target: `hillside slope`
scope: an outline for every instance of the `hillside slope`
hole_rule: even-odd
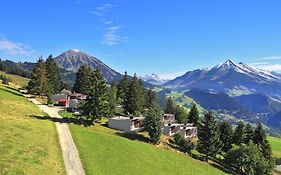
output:
[[[43,116],[44,114],[33,104],[23,97],[17,92],[1,85],[0,83],[0,174],[6,174],[4,175],[13,174],[65,174],[64,166],[59,143],[57,137],[56,129],[51,121],[44,121],[33,118],[32,116]]]
[[[118,135],[119,132],[105,127],[98,124],[92,127],[87,127],[87,128],[71,124],[70,129],[76,144],[80,152],[81,158],[88,174],[117,174],[127,175],[132,174],[140,175],[147,174],[161,174],[165,175],[178,174],[195,175],[214,174],[219,175],[225,173],[213,167],[206,163],[190,158],[189,156],[171,151],[138,141],[125,138]]]

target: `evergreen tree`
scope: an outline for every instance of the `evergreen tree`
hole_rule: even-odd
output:
[[[174,108],[175,119],[180,123],[186,123],[188,114],[187,113],[187,112],[184,107],[182,107],[178,105]]]
[[[175,106],[171,97],[172,96],[170,96],[167,101],[166,106],[165,113],[170,114],[174,114],[175,110]]]
[[[112,116],[116,113],[117,101],[117,90],[116,83],[114,80],[113,83],[111,85],[109,93],[109,110],[110,116]]]
[[[265,139],[266,141],[266,135],[264,130],[263,129],[262,125],[260,124],[259,123],[254,131],[253,136],[253,143],[258,144],[260,144],[264,142]]]
[[[149,89],[146,93],[146,107],[149,108],[152,104],[153,106],[154,101],[156,104],[157,98],[157,96],[155,92],[151,89]]]
[[[41,95],[46,95],[48,92],[48,87],[49,89],[48,82],[48,81],[46,69],[44,60],[40,57],[33,71],[32,76],[27,88],[30,93]]]
[[[96,119],[100,119],[107,116],[109,112],[108,94],[108,90],[107,83],[105,79],[101,74],[99,69],[95,69],[97,70],[91,72],[91,75],[89,79],[90,84],[86,87],[86,90],[88,94],[88,96],[84,106],[83,105],[83,110],[84,114],[88,116],[92,122]]]
[[[228,152],[224,159],[224,163],[229,166],[236,168],[237,172],[237,174],[246,175],[244,174],[251,175],[267,175],[272,174],[272,171],[274,167],[274,163],[265,159],[261,154],[257,146],[250,142],[249,145],[242,145]]]
[[[51,94],[55,94],[60,92],[63,88],[63,83],[61,79],[60,72],[59,68],[54,58],[53,58],[51,54],[47,59],[46,62],[46,69],[48,81],[49,87],[49,93]]]
[[[215,119],[212,113],[211,112],[207,112],[202,119],[201,124],[199,124],[198,129],[198,139],[197,150],[201,153],[205,154],[205,160],[208,161],[210,155],[211,156],[215,156],[220,150],[221,142],[220,144],[219,136],[218,127],[217,127]]]
[[[223,150],[226,154],[232,147],[232,140],[233,130],[231,126],[228,122],[224,121],[219,124],[219,135],[222,146],[222,152]]]
[[[237,145],[241,145],[243,142],[245,137],[244,124],[244,123],[240,121],[235,129],[233,136],[233,143]]]
[[[245,135],[244,142],[245,144],[249,144],[249,143],[253,138],[253,127],[248,123],[245,128]]]
[[[266,160],[270,160],[274,159],[272,157],[272,150],[270,145],[268,141],[268,140],[265,139],[259,146],[260,148],[260,150],[262,154]]]
[[[161,127],[160,114],[161,116],[159,108],[155,102],[153,102],[148,111],[148,113],[146,117],[146,128],[147,130],[152,143],[157,144],[160,142],[161,135],[162,131]]]
[[[126,99],[124,105],[124,109],[125,113],[133,114],[134,115],[140,115],[140,113],[142,113],[144,109],[145,95],[143,92],[143,88],[136,74],[135,74],[129,85],[129,90],[126,95]]]
[[[188,117],[188,121],[186,122],[190,123],[193,123],[196,128],[198,126],[199,118],[199,112],[195,103],[193,103],[190,111]]]
[[[76,80],[73,87],[73,91],[77,93],[80,93],[88,95],[88,90],[87,90],[90,85],[91,87],[91,80],[90,80],[93,73],[91,68],[90,67],[86,65],[82,65],[79,69],[76,74]]]
[[[121,79],[117,89],[117,98],[120,99],[121,102],[123,107],[125,106],[126,102],[127,95],[129,91],[129,85],[130,83],[129,78],[127,74],[127,72],[124,73],[126,74],[124,74],[122,79]]]

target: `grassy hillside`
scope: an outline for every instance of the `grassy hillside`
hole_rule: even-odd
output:
[[[272,137],[268,137],[269,142],[271,145],[274,158],[275,157],[281,158],[281,138]]]
[[[186,155],[161,148],[142,142],[134,140],[130,140],[124,137],[118,135],[118,132],[98,124],[91,127],[84,127],[70,124],[70,129],[81,156],[84,166],[88,174],[120,174],[124,175],[129,174],[184,174],[192,175],[209,174],[221,175],[219,174],[226,174],[206,163],[193,159]]]
[[[16,75],[8,74],[2,71],[0,71],[0,75],[4,75],[5,76],[13,83],[23,87],[26,87],[29,81],[29,79],[27,78]]]
[[[0,174],[65,174],[62,156],[54,123],[47,121],[38,120],[30,116],[34,115],[40,116],[44,115],[39,109],[39,108],[15,91],[1,85],[0,86]]]

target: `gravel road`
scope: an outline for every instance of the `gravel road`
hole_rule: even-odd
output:
[[[57,122],[55,123],[59,138],[59,140],[63,156],[65,166],[67,174],[70,175],[85,175],[85,172],[79,156],[79,154],[74,142],[71,134],[67,124],[65,123],[61,123]],[[49,107],[45,105],[41,105],[37,100],[33,98],[29,100],[31,101],[37,105],[43,112],[47,113],[50,117],[61,118],[61,116],[57,112],[61,109]]]

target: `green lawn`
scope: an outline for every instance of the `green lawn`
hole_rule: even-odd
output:
[[[4,75],[5,76],[13,83],[23,87],[26,87],[30,79],[16,75],[8,74],[2,71],[0,71],[0,75]]]
[[[1,85],[0,86],[0,174],[65,174],[64,166],[60,147],[55,126],[53,122],[40,120],[30,117],[34,115],[40,116],[44,115],[37,106],[30,102],[19,94],[19,93]]]
[[[146,143],[140,141],[132,140],[116,135],[117,131],[110,129],[99,124],[90,127],[86,127],[70,124],[70,129],[76,144],[79,150],[81,158],[87,173],[90,174],[118,174],[122,175],[131,174],[186,174],[190,175],[213,174],[219,175],[225,173],[215,168],[208,164],[192,158],[184,154],[162,148]]]
[[[281,158],[281,138],[272,137],[268,137],[268,139],[270,143],[272,148],[273,156],[276,157]]]

